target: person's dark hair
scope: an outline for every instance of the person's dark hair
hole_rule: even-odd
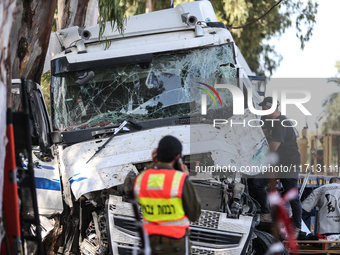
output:
[[[259,106],[266,106],[264,105],[271,107],[272,107],[273,99],[272,97],[266,97],[260,104],[259,102]],[[277,108],[276,108],[277,110],[280,105],[280,103],[277,99]]]
[[[157,152],[157,158],[159,162],[169,163],[174,160],[177,155],[180,154],[181,156],[182,149],[182,145],[180,141],[176,138],[172,136],[168,135],[170,136],[166,136],[161,139],[158,145]]]
[[[340,181],[340,179],[337,177],[332,177],[330,180],[330,185],[332,183],[336,183]]]
[[[317,150],[317,155],[322,156],[323,156],[323,150]]]

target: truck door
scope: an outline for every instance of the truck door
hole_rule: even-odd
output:
[[[50,136],[51,130],[51,126],[48,113],[41,89],[39,85],[31,81],[26,81],[26,90],[30,115],[31,127],[30,131],[32,139],[32,157],[34,165],[34,172],[36,185],[39,215],[49,215],[57,212],[61,213],[63,210],[61,187],[59,169],[57,158],[54,154],[54,146],[51,141]],[[12,91],[13,112],[21,111],[20,80],[16,79],[12,81]],[[23,168],[27,168],[27,159],[22,158],[22,164]]]

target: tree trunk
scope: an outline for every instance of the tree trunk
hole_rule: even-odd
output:
[[[148,13],[153,11],[152,8],[152,0],[146,0],[145,4],[146,10],[145,8],[146,11],[144,12]]]
[[[52,0],[48,1],[42,0],[27,0],[23,1],[23,12],[20,20],[17,21],[21,24],[19,31],[12,29],[12,34],[18,34],[18,45],[16,49],[12,54],[14,54],[14,59],[12,67],[12,74],[13,78],[18,78],[22,76],[27,79],[30,79],[40,84],[40,81],[43,69],[45,58],[49,43],[50,35],[57,3],[57,0]]]
[[[6,151],[5,149],[6,143],[6,111],[9,102],[6,98],[7,92],[11,86],[11,71],[11,63],[10,40],[10,33],[13,21],[15,16],[16,6],[16,0],[2,0],[0,4],[0,251],[1,249],[1,244],[3,236],[2,207],[3,185],[4,167],[4,163]]]
[[[82,27],[87,26],[92,26],[97,24],[98,18],[98,0],[58,0],[58,15],[57,30],[59,30],[74,26]]]

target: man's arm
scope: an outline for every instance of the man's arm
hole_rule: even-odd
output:
[[[192,184],[187,177],[184,184],[182,196],[182,201],[185,214],[191,222],[193,222],[197,221],[201,213],[201,205],[199,197],[198,197]]]
[[[276,152],[279,147],[281,144],[281,142],[274,141],[270,141],[269,143],[270,151],[275,152]]]

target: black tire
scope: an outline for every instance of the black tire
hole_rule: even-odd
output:
[[[275,242],[274,237],[270,234],[266,232],[255,229],[255,231],[254,232],[257,237],[254,239],[253,240],[253,246],[256,255],[264,255],[267,251],[270,246]],[[284,255],[288,255],[288,253],[285,249],[281,254]]]

